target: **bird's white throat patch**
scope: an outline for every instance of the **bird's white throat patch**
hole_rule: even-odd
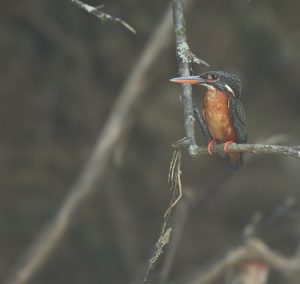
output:
[[[234,92],[230,86],[226,84],[224,85],[225,87],[228,91],[230,93],[234,96],[235,96]]]

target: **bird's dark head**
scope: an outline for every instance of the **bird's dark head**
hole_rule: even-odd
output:
[[[190,76],[174,78],[169,81],[184,84],[197,84],[205,86],[209,89],[216,89],[227,93],[230,95],[235,95],[238,99],[241,95],[241,85],[240,80],[238,76],[224,71],[208,71],[203,73],[199,76]]]

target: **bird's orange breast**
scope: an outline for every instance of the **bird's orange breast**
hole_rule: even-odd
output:
[[[236,135],[235,135],[228,106],[228,96],[222,92],[218,90],[208,90],[204,97],[204,105],[203,109],[204,113],[204,117],[209,131],[212,137],[219,142],[234,141],[236,140]]]

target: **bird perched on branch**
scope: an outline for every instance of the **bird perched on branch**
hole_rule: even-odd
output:
[[[246,115],[242,104],[240,100],[241,94],[241,84],[238,76],[224,71],[209,71],[197,76],[191,76],[174,78],[169,81],[184,84],[198,84],[206,87],[207,91],[204,96],[203,111],[201,115],[197,108],[194,108],[194,112],[197,120],[204,135],[208,140],[208,150],[209,154],[212,154],[212,147],[213,143],[224,143],[224,151],[229,159],[230,164],[233,169],[239,168],[243,163],[243,158],[242,153],[236,152],[227,153],[227,148],[230,143],[244,143],[247,141],[246,126]]]

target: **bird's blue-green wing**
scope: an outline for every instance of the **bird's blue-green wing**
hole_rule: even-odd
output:
[[[246,129],[247,125],[246,120],[246,116],[245,111],[241,102],[238,98],[235,97],[230,95],[229,98],[228,102],[229,112],[230,112],[234,128],[237,139],[236,143],[245,143],[247,140],[247,136]]]

